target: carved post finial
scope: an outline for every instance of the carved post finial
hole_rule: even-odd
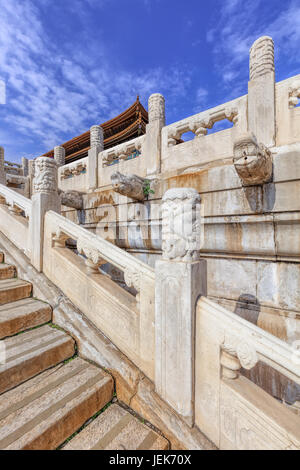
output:
[[[60,146],[56,146],[54,149],[54,159],[57,163],[58,167],[64,166],[65,164],[65,151],[64,147]]]
[[[98,156],[99,152],[103,152],[104,148],[104,133],[102,127],[97,125],[91,127],[90,132],[90,148],[88,152],[88,173],[89,189],[90,191],[95,190],[98,186]]]
[[[255,41],[250,51],[250,80],[248,86],[248,131],[253,132],[259,142],[263,143],[266,146],[271,147],[275,145],[276,139],[275,96],[275,76],[274,53],[274,44],[272,38],[264,35]]]
[[[6,185],[6,176],[4,166],[4,148],[0,146],[0,184]]]
[[[269,72],[274,72],[275,68],[274,61],[274,43],[272,38],[268,36],[264,36],[257,39],[252,46],[250,50],[250,80],[254,80],[259,77]]]
[[[200,204],[201,200],[200,196],[196,190],[192,188],[175,188],[166,192],[163,198],[162,215],[162,239],[163,259],[168,260],[192,262],[198,260],[200,256],[201,234],[201,217]]]
[[[33,180],[34,188],[35,193],[51,193],[58,192],[58,186],[57,165],[56,161],[47,157],[40,157],[35,160],[35,166],[34,164],[35,171],[34,182]]]
[[[149,123],[156,121],[160,121],[163,127],[164,125],[165,127],[165,99],[163,95],[158,93],[156,94],[152,94],[149,99],[148,105],[149,119]]]
[[[91,127],[90,132],[90,144],[91,148],[98,147],[102,147],[98,149],[100,150],[98,151],[103,151],[104,149],[104,135],[102,127],[98,125],[95,125]]]

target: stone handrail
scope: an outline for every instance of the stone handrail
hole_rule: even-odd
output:
[[[31,257],[32,247],[30,233],[30,226],[32,218],[32,201],[28,199],[14,190],[0,184],[0,210],[1,214],[0,219],[0,231],[29,257]],[[23,217],[23,212],[26,217]]]
[[[293,361],[293,357],[297,359],[297,352],[292,346],[237,315],[222,307],[206,297],[201,297],[198,303],[198,310],[203,309],[215,318],[216,323],[222,320],[222,327],[225,332],[224,340],[221,345],[222,349],[231,351],[233,355],[238,357],[243,367],[249,370],[255,366],[259,361],[263,361],[293,380],[300,384],[300,354],[298,354],[298,360]]]
[[[15,167],[21,169],[22,167],[22,165],[8,161],[5,160],[4,162],[5,164],[6,165],[10,167]]]
[[[98,328],[131,360],[150,378],[154,380],[155,356],[155,333],[154,329],[155,321],[155,274],[153,269],[136,258],[98,236],[79,226],[52,211],[48,211],[45,216],[45,227],[43,257],[43,271],[48,278],[59,286],[62,291],[89,319]],[[66,247],[66,242],[69,238],[77,241],[77,254]],[[111,276],[98,268],[108,263],[113,266],[108,266]],[[118,282],[119,270],[123,272],[125,284],[131,289],[125,289],[121,277]],[[78,254],[85,255],[83,259]]]
[[[89,259],[95,257],[95,252],[99,255],[97,256],[124,272],[129,270],[148,276],[150,279],[155,280],[155,274],[154,269],[149,266],[128,253],[102,238],[90,232],[84,228],[68,220],[64,217],[51,211],[51,217],[55,221],[57,228],[55,235],[54,233],[55,238],[59,239],[65,235],[69,238],[75,239],[79,243],[82,250]]]
[[[195,408],[195,422],[204,434],[222,450],[258,450],[262,449],[279,450],[300,448],[300,418],[286,406],[264,390],[264,384],[259,386],[245,377],[245,372],[263,364],[284,375],[290,387],[298,387],[300,383],[300,357],[299,350],[229,311],[204,296],[197,303],[196,313]]]
[[[195,138],[207,135],[208,129],[212,128],[216,122],[227,119],[235,125],[239,122],[239,112],[237,100],[216,107],[187,118],[171,125],[167,126],[167,137],[168,141],[167,143],[169,147],[176,145],[180,142],[181,136],[185,133],[190,131],[194,133]]]
[[[5,200],[6,204],[12,207],[16,207],[24,211],[26,217],[30,218],[31,214],[32,206],[32,201],[13,190],[3,185],[0,185],[0,197],[1,197]]]
[[[115,160],[126,160],[130,155],[136,151],[141,152],[143,144],[145,140],[145,135],[116,146],[107,150],[102,152],[102,162],[103,166],[107,166]]]

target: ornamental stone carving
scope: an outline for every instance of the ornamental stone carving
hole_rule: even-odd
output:
[[[163,125],[165,125],[165,99],[163,95],[156,93],[158,94],[152,94],[149,99],[148,103],[149,121],[150,123],[154,121],[158,121],[162,122]]]
[[[69,190],[71,191],[60,191],[61,200],[61,204],[65,206],[73,208],[77,210],[82,210],[83,208],[83,194],[79,192],[74,190]]]
[[[270,72],[274,72],[275,68],[274,63],[274,43],[271,37],[263,36],[256,40],[252,46],[250,50],[250,80],[254,80]]]
[[[86,165],[82,163],[80,163],[73,167],[71,169],[71,174],[74,176],[78,176],[83,173],[86,169]]]
[[[70,238],[67,234],[63,233],[59,228],[55,233],[52,233],[52,246],[56,248],[65,248],[66,244],[66,241]]]
[[[251,370],[257,364],[258,360],[257,354],[255,349],[251,344],[246,341],[243,341],[238,344],[236,349],[237,355],[242,367],[247,370]]]
[[[56,146],[54,149],[54,159],[57,163],[58,167],[64,166],[65,164],[65,151],[64,147],[60,146]]]
[[[79,254],[83,255],[96,266],[100,266],[104,264],[106,264],[106,262],[102,257],[99,251],[91,246],[91,245],[88,241],[79,238],[77,241],[77,250]]]
[[[34,170],[34,174],[35,174],[33,183],[34,185],[34,191],[37,193],[48,193],[57,192],[58,190],[57,164],[56,161],[47,157],[40,157],[35,160]]]
[[[145,201],[145,191],[144,191],[147,180],[143,178],[136,175],[125,175],[118,172],[112,173],[111,179],[114,191],[120,194],[131,198],[140,201]]]
[[[133,288],[138,292],[137,297],[136,299],[138,303],[140,300],[141,280],[140,274],[137,272],[135,272],[130,269],[126,269],[124,272],[124,279],[126,284],[129,288]]]
[[[221,364],[223,367],[223,377],[231,379],[237,378],[241,367],[247,370],[251,370],[254,366],[255,367],[258,361],[258,357],[255,348],[246,338],[242,339],[230,335],[226,335],[222,347]]]
[[[102,151],[104,147],[104,135],[102,127],[98,125],[94,125],[96,126],[92,126],[90,130],[90,144],[91,148],[97,147],[101,147]]]
[[[6,185],[6,176],[4,166],[4,148],[2,147],[0,147],[0,184]]]
[[[251,133],[246,133],[237,140],[234,144],[234,159],[233,159],[235,168],[244,186],[260,185],[271,181],[273,168],[271,151],[262,144],[258,144],[255,136]]]
[[[289,108],[291,108],[291,109],[298,105],[300,97],[300,80],[299,80],[292,83],[291,87],[289,87]]]
[[[84,173],[85,172],[87,167],[85,163],[81,162],[79,163],[78,163],[73,166],[67,166],[61,171],[60,176],[62,180],[65,179],[67,179],[74,176],[78,176]]]
[[[201,221],[200,204],[201,200],[200,196],[196,190],[191,188],[175,188],[166,192],[163,198],[162,211],[162,241],[163,259],[170,260],[188,262],[198,261],[200,255],[200,243]]]

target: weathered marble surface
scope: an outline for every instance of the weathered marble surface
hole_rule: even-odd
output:
[[[272,178],[272,173],[273,169],[271,151],[262,144],[258,144],[256,137],[251,133],[246,133],[234,142],[234,165],[244,187],[245,186],[254,186],[270,182]]]
[[[157,394],[154,390],[154,384],[100,331],[73,303],[42,273],[37,272],[29,262],[28,258],[9,241],[4,235],[0,233],[0,250],[6,251],[6,261],[16,266],[20,277],[33,283],[33,296],[42,299],[53,307],[53,321],[66,331],[70,333],[77,343],[79,353],[82,357],[91,361],[106,369],[114,377],[118,399],[128,405],[143,417],[147,419],[163,433],[171,443],[171,448],[175,450],[187,449],[204,450],[211,450],[216,448],[197,428],[191,429],[186,424]]]
[[[195,396],[196,422],[200,428],[220,449],[250,450],[269,449],[300,449],[300,434],[299,417],[260,388],[240,375],[241,367],[249,371],[262,361],[273,367],[290,379],[300,384],[300,365],[296,358],[296,350],[282,341],[252,325],[205,298],[201,298],[197,303],[196,332],[196,383]]]

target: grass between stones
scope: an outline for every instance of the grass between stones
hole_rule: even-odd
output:
[[[62,444],[55,450],[60,450],[65,446],[77,435],[90,424],[99,416],[105,411],[112,405],[112,401],[108,403],[99,411],[85,423],[71,436]]]

